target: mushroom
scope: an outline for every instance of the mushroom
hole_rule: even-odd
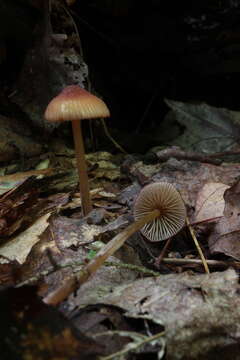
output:
[[[109,256],[113,255],[124,243],[130,236],[140,229],[147,238],[152,241],[160,241],[171,237],[181,230],[185,223],[186,211],[184,203],[180,195],[171,183],[160,182],[146,185],[141,191],[135,203],[134,210],[136,221],[131,224],[120,233],[115,236],[111,241],[104,245],[92,260],[81,270],[73,276],[67,278],[61,286],[52,293],[47,296],[44,300],[47,304],[56,305],[65,299],[71,293],[76,290],[79,285],[82,284],[100,268]]]
[[[185,223],[186,215],[186,211],[184,203],[180,195],[171,183],[164,182],[155,182],[157,183],[150,184],[144,187],[137,198],[134,207],[134,216],[137,221],[146,217],[152,215],[152,220],[145,224],[141,229],[142,234],[149,240],[153,242],[164,240],[168,239],[176,234],[181,230]]]
[[[105,117],[109,117],[110,113],[105,103],[100,99],[77,85],[72,85],[66,87],[60,94],[51,100],[46,109],[45,114],[45,119],[52,122],[56,122],[71,121],[74,140],[79,180],[79,185],[82,202],[82,207],[83,215],[86,216],[92,209],[90,197],[86,162],[85,161],[85,153],[80,120],[85,119],[89,119]]]

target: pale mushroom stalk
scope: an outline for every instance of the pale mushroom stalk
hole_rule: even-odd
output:
[[[87,171],[87,167],[85,159],[85,153],[83,140],[82,133],[81,125],[80,121],[72,121],[72,126],[74,141],[77,167],[79,179],[79,184],[80,194],[82,194],[81,198],[83,215],[87,215],[92,209],[92,205],[91,204],[89,188]]]

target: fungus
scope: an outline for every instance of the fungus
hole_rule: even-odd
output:
[[[90,198],[89,189],[87,170],[85,159],[85,153],[80,120],[105,117],[109,117],[110,113],[105,103],[100,99],[77,85],[72,85],[66,87],[59,95],[52,99],[50,103],[49,103],[45,112],[45,119],[51,122],[56,122],[71,121],[74,140],[78,174],[79,178],[79,185],[82,202],[82,210],[85,217],[92,209]]]
[[[142,234],[149,240],[153,242],[165,240],[177,234],[185,224],[186,212],[184,203],[180,195],[172,184],[164,182],[157,182],[146,186],[142,189],[134,205],[134,216],[137,221],[151,215],[152,213],[152,220],[146,223],[141,229]]]
[[[159,182],[147,185],[142,189],[136,201],[134,208],[135,217],[136,221],[131,224],[120,233],[115,236],[111,241],[104,245],[92,260],[81,270],[73,276],[67,278],[61,286],[46,297],[44,300],[46,304],[56,305],[65,299],[81,284],[85,283],[103,264],[109,256],[113,255],[124,243],[130,236],[140,229],[147,238],[152,241],[160,241],[171,237],[181,230],[185,223],[186,211],[184,203],[180,195],[171,183]]]

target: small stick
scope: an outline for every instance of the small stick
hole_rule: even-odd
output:
[[[162,261],[170,244],[172,239],[172,237],[170,237],[166,242],[159,256],[158,256],[155,261],[155,265],[158,269],[159,268]]]
[[[200,259],[188,259],[170,258],[164,258],[163,257],[162,262],[166,264],[179,265],[186,265],[191,264],[200,265],[202,264],[202,260]],[[206,263],[210,266],[220,266],[229,267],[231,266],[237,269],[240,269],[240,262],[235,261],[231,261],[213,260],[206,260]]]
[[[115,147],[119,149],[122,153],[127,154],[127,153],[120,144],[117,143],[111,135],[107,127],[106,123],[104,119],[101,119],[101,121],[104,131],[106,135],[115,146]]]
[[[209,274],[210,274],[209,268],[200,246],[196,237],[193,229],[189,221],[188,217],[186,217],[186,222],[189,229],[190,233],[192,237],[198,252],[204,267],[206,273]]]
[[[219,152],[210,154],[206,154],[195,152],[184,151],[179,148],[175,146],[172,146],[174,147],[164,149],[160,151],[156,154],[159,160],[162,161],[166,161],[170,158],[173,157],[180,160],[190,160],[195,161],[204,162],[216,165],[222,164],[222,160],[219,159],[228,156],[238,156],[240,155],[240,151],[233,151]]]
[[[172,157],[181,160],[186,160],[203,162],[212,164],[217,165],[221,164],[222,160],[214,158],[214,156],[206,155],[201,153],[193,152],[188,152],[181,150],[177,147],[172,147],[160,151],[156,154],[158,159],[163,162],[167,161],[168,159]]]
[[[128,354],[132,351],[146,344],[146,343],[150,343],[152,341],[156,340],[161,337],[165,335],[165,331],[160,332],[152,336],[146,338],[138,342],[134,343],[133,342],[129,348],[128,346],[124,349],[107,356],[101,357],[100,356],[100,360],[113,360],[121,356],[121,357],[126,354]]]

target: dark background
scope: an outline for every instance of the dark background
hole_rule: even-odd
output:
[[[224,1],[162,1],[152,0],[139,2],[135,0],[83,0],[77,1],[70,7],[65,3],[79,30],[85,61],[89,67],[90,80],[93,88],[105,99],[111,110],[112,117],[110,126],[119,130],[141,134],[154,131],[168,111],[164,98],[177,99],[183,101],[203,101],[212,105],[236,110],[240,108],[239,94],[240,50],[240,8],[239,1],[228,0]],[[34,27],[37,22],[44,22],[46,17],[44,8],[47,0],[24,1],[18,0],[2,0],[0,6],[0,79],[1,83],[0,98],[1,112],[5,110],[6,98],[12,90],[20,72],[24,57],[34,38],[42,33]],[[51,20],[54,32],[60,32],[64,22],[54,10],[51,14]],[[61,2],[56,1],[56,8],[61,6]]]
[[[133,130],[137,128],[142,131],[150,127],[154,128],[161,119],[167,110],[163,100],[165,97],[185,101],[205,101],[212,105],[238,110],[240,104],[238,91],[240,64],[240,13],[239,2],[235,1],[152,1],[142,2],[130,0],[114,8],[103,6],[103,1],[81,1],[74,9],[79,16],[75,18],[79,25],[85,56],[90,69],[90,76],[96,87],[105,97],[111,101],[115,110],[117,126]]]

